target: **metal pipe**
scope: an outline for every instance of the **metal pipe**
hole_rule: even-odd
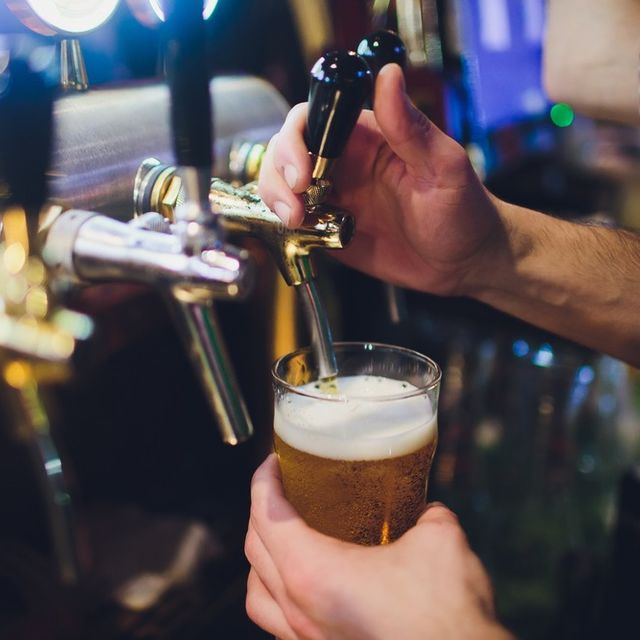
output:
[[[247,440],[253,433],[252,423],[237,382],[216,317],[213,305],[195,304],[178,300],[171,295],[167,295],[167,300],[178,325],[180,335],[205,391],[205,396],[216,418],[223,441],[228,444],[235,445]]]

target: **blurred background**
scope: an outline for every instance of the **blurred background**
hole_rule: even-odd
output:
[[[28,402],[17,409],[8,368],[17,347],[0,340],[4,375],[0,400],[0,638],[75,638],[267,638],[243,613],[247,568],[243,556],[250,474],[271,448],[270,364],[275,357],[309,341],[301,314],[267,250],[252,238],[240,239],[258,266],[252,294],[243,302],[216,302],[220,327],[255,429],[253,438],[232,448],[223,442],[162,292],[146,283],[101,283],[57,290],[55,299],[80,317],[91,318],[92,336],[79,340],[67,375],[39,380],[48,419],[45,435]],[[640,376],[625,364],[540,331],[476,303],[395,290],[319,254],[317,283],[336,339],[387,342],[414,348],[433,357],[443,368],[438,447],[428,495],[453,507],[494,581],[499,618],[521,639],[600,637],[633,611],[632,586],[640,566],[640,471]],[[407,83],[415,103],[465,147],[486,185],[503,199],[571,219],[640,229],[639,142],[637,130],[579,117],[568,104],[552,104],[541,85],[541,60],[545,18],[545,0],[217,0],[206,21],[207,75],[213,77],[215,174],[239,184],[254,176],[236,157],[241,144],[264,145],[279,128],[290,105],[307,99],[310,67],[323,52],[336,48],[353,49],[364,36],[380,28],[398,31],[408,51]],[[11,57],[27,60],[53,93],[53,143],[45,187],[53,200],[129,221],[134,209],[121,203],[144,153],[134,134],[160,118],[148,147],[172,162],[166,99],[147,102],[148,87],[164,86],[163,32],[152,1],[111,2],[96,25],[86,2],[0,1],[0,64],[5,74]],[[9,287],[1,287],[0,319],[11,314]],[[5,244],[14,203],[3,204]],[[3,113],[2,128],[21,127]],[[9,283],[6,259],[0,277]]]

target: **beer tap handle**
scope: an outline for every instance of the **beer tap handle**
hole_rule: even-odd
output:
[[[357,52],[367,63],[375,79],[384,65],[392,63],[398,64],[402,69],[406,69],[407,58],[407,54],[405,46],[402,40],[395,32],[387,30],[380,30],[366,36],[359,43],[357,47]]]
[[[365,61],[353,51],[334,51],[326,54],[317,61],[311,70],[308,112],[305,134],[307,147],[313,159],[312,183],[305,192],[304,197],[308,212],[325,202],[331,190],[330,174],[333,163],[342,153],[363,106],[372,89],[372,74]],[[298,271],[303,275],[296,288],[311,335],[312,345],[317,357],[320,378],[329,380],[337,376],[337,366],[332,346],[331,330],[316,287],[313,267],[308,254],[297,258]]]
[[[212,148],[211,100],[207,67],[205,22],[202,17],[203,4],[202,0],[165,0],[166,22],[166,68],[171,100],[171,120],[174,150],[177,164],[184,167],[202,167],[209,168],[213,165]]]
[[[5,192],[3,209],[15,206],[21,207],[25,211],[28,229],[29,251],[34,253],[40,211],[45,202],[47,193],[46,173],[51,158],[52,140],[53,87],[49,86],[42,75],[31,70],[26,60],[17,57],[11,59],[4,74],[6,83],[0,102],[0,171],[8,188]]]
[[[46,172],[51,157],[52,139],[53,89],[41,74],[32,70],[26,60],[11,55],[0,94],[0,173],[3,190],[0,207],[3,212],[4,232],[0,249],[6,258],[10,250],[16,258],[2,261],[0,268],[0,318],[3,328],[0,344],[2,351],[1,389],[3,413],[12,420],[16,435],[23,440],[45,500],[52,546],[61,582],[70,583],[77,581],[81,569],[76,546],[74,514],[64,475],[64,465],[51,433],[47,406],[43,399],[42,385],[67,379],[68,363],[74,349],[74,336],[50,321],[51,303],[44,274],[38,282],[29,283],[26,273],[30,267],[44,271],[37,257],[36,239],[40,212],[47,196]],[[36,307],[28,304],[29,298],[41,301]],[[6,300],[2,297],[10,288],[14,291]],[[22,251],[11,251],[19,244]]]
[[[164,4],[166,19],[164,24],[165,34],[165,65],[170,94],[170,110],[174,152],[185,190],[185,202],[178,215],[186,222],[196,222],[204,226],[211,226],[213,217],[208,199],[209,187],[213,162],[213,130],[211,114],[212,106],[207,68],[205,23],[202,16],[203,0],[166,0]],[[194,238],[186,237],[187,243]]]
[[[334,51],[326,54],[317,61],[311,71],[308,115],[305,136],[307,146],[314,159],[313,177],[314,181],[327,180],[333,161],[340,156],[354,127],[364,103],[372,90],[372,74],[366,62],[353,51]]]
[[[219,243],[221,232],[209,203],[209,193],[211,177],[213,137],[211,112],[212,108],[207,70],[206,39],[202,0],[165,0],[166,56],[167,73],[171,99],[171,119],[174,149],[184,190],[184,201],[175,210],[175,230],[187,254],[196,254],[210,250],[220,253]],[[180,288],[169,291],[170,305],[174,311],[181,336],[198,374],[207,399],[216,417],[223,440],[230,444],[236,444],[247,439],[253,432],[250,416],[242,398],[219,328],[212,302],[205,304],[191,302]],[[246,256],[231,247],[225,247],[224,251],[233,253],[240,263],[239,278],[251,267]]]

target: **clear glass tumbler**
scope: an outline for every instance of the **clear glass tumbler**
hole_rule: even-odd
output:
[[[280,358],[273,366],[275,398],[274,421],[274,442],[280,465],[286,496],[309,525],[328,535],[364,545],[386,544],[398,538],[415,523],[425,504],[428,477],[437,443],[437,409],[441,372],[437,364],[429,358],[409,349],[372,343],[336,343],[334,347],[338,369],[335,393],[320,382],[313,352],[309,349],[302,349]]]

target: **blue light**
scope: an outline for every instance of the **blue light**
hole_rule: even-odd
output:
[[[553,365],[554,359],[554,354],[551,345],[547,344],[543,344],[540,348],[534,355],[532,359],[533,364],[537,366],[544,367],[549,367]]]
[[[578,369],[577,375],[577,381],[581,384],[585,385],[589,384],[594,380],[595,376],[595,372],[591,366],[583,366]]]
[[[515,356],[520,358],[524,357],[528,354],[530,349],[528,343],[524,340],[520,339],[515,341],[512,346],[512,351]]]

